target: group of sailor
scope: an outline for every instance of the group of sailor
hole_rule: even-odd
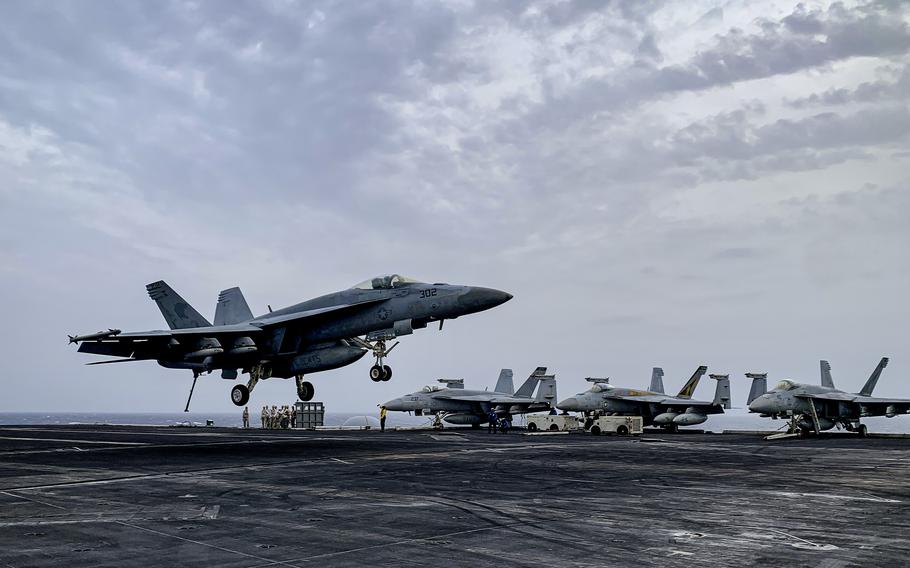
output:
[[[261,428],[266,429],[279,429],[296,428],[297,424],[297,411],[295,406],[284,405],[280,407],[276,405],[262,407],[261,416]],[[245,407],[242,414],[243,424],[243,428],[250,428],[249,417],[249,408]]]

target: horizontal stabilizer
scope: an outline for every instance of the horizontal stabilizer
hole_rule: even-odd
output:
[[[239,287],[234,287],[222,291],[219,295],[214,318],[214,325],[229,325],[248,321],[253,319],[253,315]]]
[[[164,281],[157,281],[146,286],[149,297],[156,302],[170,329],[179,329],[203,327],[208,327],[212,325]]]

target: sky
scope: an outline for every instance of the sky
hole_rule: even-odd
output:
[[[377,385],[367,378],[371,359],[310,377],[330,411],[375,411],[376,404],[447,377],[463,377],[469,389],[494,385],[501,367],[514,368],[517,384],[539,364],[557,375],[560,398],[585,390],[587,376],[609,376],[617,386],[646,387],[652,366],[664,367],[667,391],[676,391],[700,363],[731,376],[735,406],[745,406],[749,371],[817,383],[819,359],[830,359],[836,385],[856,392],[882,356],[892,357],[875,393],[910,398],[910,5],[897,1],[866,2],[454,1],[83,2],[15,0],[0,3],[0,308],[4,314],[0,411],[181,411],[193,377],[189,371],[166,370],[151,362],[93,366],[66,341],[66,335],[113,328],[135,331],[166,327],[144,286],[163,278],[210,319],[219,290],[240,285],[256,314],[347,287],[380,273],[400,273],[426,281],[488,286],[511,292],[515,299],[497,308],[408,335],[390,356],[394,379]],[[229,383],[214,373],[198,380],[193,410],[230,412]],[[294,382],[273,378],[256,386],[250,405],[293,402]],[[695,396],[711,399],[714,385],[705,379]]]

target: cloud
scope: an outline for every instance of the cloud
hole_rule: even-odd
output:
[[[164,277],[207,315],[218,289],[241,284],[257,311],[325,293],[382,272],[398,271],[431,280],[484,284],[510,290],[516,299],[499,310],[447,324],[444,334],[416,333],[396,349],[396,382],[349,390],[365,372],[360,366],[315,377],[333,408],[363,409],[445,371],[481,377],[505,365],[533,367],[544,356],[567,386],[605,364],[616,377],[658,364],[689,368],[696,353],[733,371],[753,363],[800,371],[808,353],[836,349],[850,360],[887,347],[899,361],[904,346],[895,342],[908,313],[902,300],[910,268],[900,255],[910,236],[898,212],[906,210],[908,12],[905,3],[825,4],[815,8],[784,0],[762,10],[749,3],[574,2],[530,0],[474,3],[259,3],[175,2],[152,10],[142,2],[108,5],[12,3],[0,6],[0,261],[0,290],[19,331],[4,344],[11,375],[25,377],[6,404],[109,408],[146,401],[147,409],[173,408],[171,390],[159,388],[161,376],[186,379],[150,366],[137,368],[126,383],[116,369],[83,368],[75,354],[47,347],[48,334],[112,326],[141,329],[162,325],[142,286]],[[202,405],[230,410],[223,387],[215,380],[198,393]],[[288,397],[286,385],[269,381],[260,396]],[[97,401],[82,392],[108,392]]]

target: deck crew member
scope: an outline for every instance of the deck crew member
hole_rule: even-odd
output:
[[[245,428],[245,429],[250,427],[249,422],[249,409],[245,405],[242,415],[243,428]]]
[[[387,409],[385,406],[381,406],[380,409],[380,422],[381,432],[384,432],[385,428],[386,421],[387,415]]]

